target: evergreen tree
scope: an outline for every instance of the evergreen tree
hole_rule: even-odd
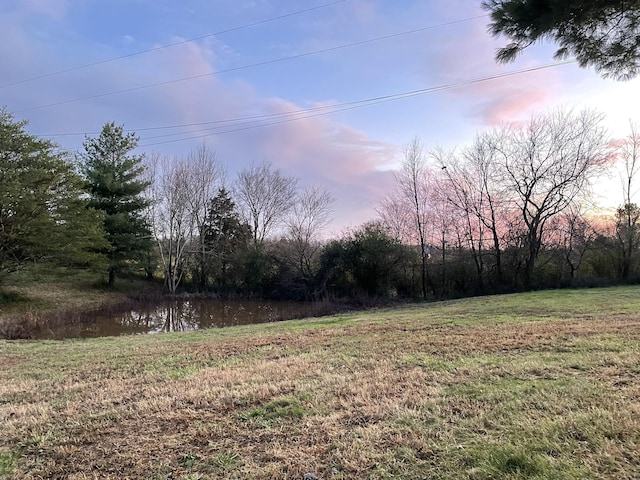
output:
[[[605,77],[625,80],[635,77],[640,71],[640,0],[485,0],[481,5],[490,12],[492,21],[490,31],[496,36],[504,35],[512,41],[505,47],[498,49],[496,57],[499,62],[512,62],[520,52],[529,46],[541,40],[550,40],[558,45],[555,58],[575,57],[581,67],[593,66]]]
[[[246,249],[252,237],[251,227],[240,219],[235,203],[226,189],[220,188],[216,196],[210,201],[207,218],[204,228],[204,241],[211,260],[210,265],[216,286],[222,290],[226,290],[229,285],[233,283],[230,272],[231,266],[237,258],[237,253]]]
[[[85,151],[81,156],[86,183],[85,189],[90,195],[89,206],[98,210],[104,212],[104,229],[111,248],[106,252],[109,260],[108,272],[109,276],[109,285],[113,285],[117,274],[127,270],[144,260],[152,245],[150,227],[142,212],[148,205],[148,200],[141,195],[150,184],[142,178],[144,171],[142,155],[134,155],[130,153],[137,148],[138,138],[134,133],[124,133],[123,126],[117,126],[112,122],[105,124],[98,138],[86,138],[83,144]]]
[[[47,140],[40,139],[25,132],[26,121],[16,122],[3,108],[0,112],[0,275],[18,269],[27,262],[42,261],[53,262],[67,266],[98,266],[105,260],[97,251],[108,248],[102,228],[102,215],[89,207],[82,188],[82,180],[65,154],[56,150],[56,145]]]

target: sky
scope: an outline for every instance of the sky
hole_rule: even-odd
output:
[[[493,38],[487,31],[489,19],[476,0],[147,0],[1,0],[0,5],[0,103],[19,120],[29,120],[28,132],[54,140],[63,150],[80,151],[85,135],[96,137],[105,123],[113,121],[140,136],[138,153],[181,158],[204,143],[213,150],[227,171],[230,184],[238,170],[266,161],[286,175],[297,177],[301,186],[316,185],[331,191],[335,198],[333,221],[327,231],[331,237],[374,218],[377,203],[393,189],[393,170],[402,158],[402,147],[417,136],[426,149],[464,147],[479,132],[559,108],[594,108],[604,113],[612,137],[627,136],[630,121],[640,121],[640,79],[624,82],[603,79],[593,70],[579,68],[575,63],[554,65],[552,44],[533,45],[512,64],[496,64],[493,53],[507,41]],[[620,204],[616,178],[599,191],[603,204]]]

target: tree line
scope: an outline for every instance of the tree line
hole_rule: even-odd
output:
[[[570,285],[639,281],[640,209],[632,200],[639,167],[640,137],[632,124],[630,136],[620,142],[611,142],[603,126],[603,115],[593,111],[574,112],[558,110],[549,114],[536,116],[523,124],[512,124],[478,134],[471,144],[456,151],[424,150],[417,138],[405,148],[402,166],[396,175],[396,190],[381,202],[379,212],[388,232],[402,243],[417,245],[421,256],[421,294],[441,295],[565,286]],[[622,179],[621,203],[612,218],[596,206],[592,194],[593,182],[617,167]]]
[[[59,150],[55,144],[26,133],[26,121],[17,122],[3,109],[0,113],[0,161],[3,174],[0,180],[0,284],[11,273],[33,263],[43,263],[73,268],[85,268],[103,272],[110,287],[122,275],[143,274],[149,279],[160,278],[169,293],[177,293],[180,288],[224,295],[262,296],[288,296],[303,299],[314,298],[315,263],[321,245],[317,236],[330,220],[334,199],[330,192],[318,186],[300,187],[298,179],[285,175],[268,163],[254,164],[238,173],[234,181],[228,181],[224,167],[212,150],[203,144],[183,158],[135,155],[139,137],[112,122],[105,124],[99,136],[85,139],[82,152],[75,155]]]
[[[101,271],[111,286],[123,275],[140,275],[163,282],[168,292],[195,291],[225,296],[250,296],[302,300],[445,297],[558,286],[637,282],[640,278],[640,209],[634,201],[640,153],[640,136],[633,125],[628,137],[615,143],[609,140],[599,113],[558,111],[478,134],[471,144],[453,151],[427,150],[417,137],[405,147],[400,167],[395,173],[395,187],[377,205],[379,217],[334,239],[322,241],[319,236],[330,220],[334,205],[333,194],[318,186],[301,187],[298,180],[265,163],[250,165],[230,180],[215,152],[203,144],[182,158],[136,155],[138,137],[112,122],[105,125],[97,138],[86,137],[82,152],[75,155],[59,150],[55,144],[27,133],[25,125],[3,110],[0,114],[0,281],[10,279],[8,274],[33,263]],[[615,165],[624,179],[620,204],[613,216],[594,209],[590,194],[593,181]]]

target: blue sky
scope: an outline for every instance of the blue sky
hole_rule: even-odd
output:
[[[478,0],[252,0],[3,0],[0,4],[0,26],[4,40],[0,45],[0,102],[19,119],[28,119],[31,133],[50,137],[66,150],[81,149],[84,133],[95,134],[105,122],[114,121],[140,134],[140,152],[183,157],[203,142],[214,149],[232,179],[236,171],[254,162],[268,161],[288,175],[299,177],[302,185],[317,184],[331,190],[336,198],[333,233],[375,217],[375,204],[393,187],[392,171],[400,158],[402,146],[418,135],[426,148],[461,146],[471,141],[477,132],[557,107],[597,108],[607,115],[607,124],[614,136],[625,136],[630,119],[638,121],[640,108],[639,79],[624,83],[601,79],[595,72],[572,65],[557,66],[480,82],[475,80],[553,64],[551,45],[535,45],[511,65],[497,65],[493,58],[495,48],[505,43],[487,34],[487,20]],[[450,85],[460,86],[321,116],[322,107]],[[261,122],[285,119],[276,115],[297,111],[296,119],[259,128],[223,123],[168,129],[162,127],[263,116]],[[127,55],[202,36],[207,37],[139,55]],[[79,69],[75,67],[124,56],[128,57]]]

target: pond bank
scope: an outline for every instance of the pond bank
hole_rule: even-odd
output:
[[[0,305],[0,338],[29,338],[28,330],[43,320],[55,317],[72,320],[83,313],[102,308],[108,308],[143,298],[158,297],[163,295],[162,286],[154,283],[136,279],[129,280],[123,279],[118,282],[115,289],[109,289],[102,287],[95,283],[83,281],[44,281],[20,282],[15,285],[4,286],[3,290],[13,301]]]
[[[132,285],[128,293],[83,287],[75,288],[69,285],[43,286],[28,293],[20,292],[22,299],[0,313],[0,339],[50,339],[83,338],[195,330],[329,315],[362,308],[347,304],[323,302],[313,303],[236,299],[224,300],[211,295],[190,294],[168,295],[154,285]]]

